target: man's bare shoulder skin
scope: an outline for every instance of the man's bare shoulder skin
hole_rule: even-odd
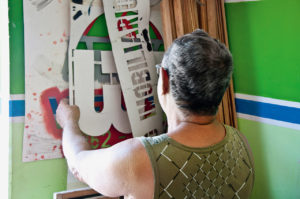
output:
[[[92,151],[84,151],[79,153],[78,163],[79,165],[79,172],[83,180],[94,189],[104,195],[111,196],[118,196],[123,195],[127,198],[138,199],[142,198],[145,199],[152,199],[154,192],[154,179],[150,160],[144,147],[138,138],[134,138],[122,142],[109,148]]]

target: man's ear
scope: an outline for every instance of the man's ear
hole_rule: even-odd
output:
[[[166,70],[162,67],[161,69],[162,83],[162,94],[164,95],[168,93],[169,91],[169,76]]]

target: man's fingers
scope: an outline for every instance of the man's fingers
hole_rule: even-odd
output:
[[[61,101],[61,103],[65,104],[69,104],[69,100],[67,98],[63,98]]]
[[[69,104],[69,100],[65,98],[63,99],[59,102],[58,109],[62,109],[68,106]]]
[[[77,105],[73,105],[71,106],[75,111],[79,111],[80,110],[78,106]]]

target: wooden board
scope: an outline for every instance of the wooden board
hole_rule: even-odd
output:
[[[173,1],[171,0],[163,0],[161,3],[161,14],[163,27],[163,31],[164,45],[165,51],[169,47],[175,38],[177,38],[176,33],[175,21],[174,16]]]
[[[84,189],[79,189],[66,191],[58,192],[54,193],[53,198],[54,199],[76,199],[74,198],[81,199],[119,199],[119,197],[115,198],[111,198],[104,196],[100,194],[94,190],[90,188],[82,188]]]
[[[198,28],[205,30],[211,36],[218,39],[222,42],[228,47],[228,43],[226,23],[224,3],[224,0],[163,0],[161,4],[161,13],[163,22],[164,44],[166,49],[172,44],[173,40],[183,35],[191,32]],[[230,125],[237,128],[237,123],[236,110],[235,106],[233,84],[232,79],[228,88],[225,93],[221,103],[219,106],[219,110],[217,115],[217,119],[223,123]]]

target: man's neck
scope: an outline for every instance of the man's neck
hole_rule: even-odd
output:
[[[178,126],[183,124],[184,123],[188,123],[198,125],[206,125],[213,124],[216,119],[216,116],[208,116],[190,115],[188,116],[181,111],[176,108],[171,111],[168,111],[171,113],[167,114],[168,128],[168,132],[174,131]]]
[[[223,140],[226,134],[226,130],[223,124],[220,123],[215,117],[211,116],[203,116],[201,117],[198,116],[194,117],[187,117],[185,121],[179,121],[176,126],[172,126],[168,131],[168,136],[180,143],[187,146],[194,147],[207,147],[218,143]]]

